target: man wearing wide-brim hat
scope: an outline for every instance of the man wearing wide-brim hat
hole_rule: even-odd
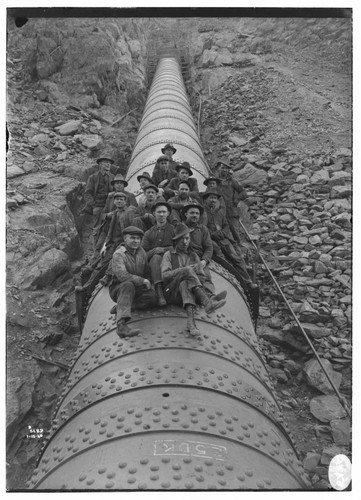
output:
[[[152,184],[152,179],[149,173],[146,171],[136,177],[140,185],[140,190],[136,192],[137,198],[138,207],[142,208],[144,207],[147,200],[146,196],[144,192],[146,187],[147,187]],[[163,199],[162,195],[163,191],[163,190],[158,188],[158,190],[159,190],[157,194],[156,199],[160,198]]]
[[[177,173],[175,169],[175,163],[170,161],[169,157],[165,155],[161,155],[157,160],[154,168],[152,176],[152,180],[153,184],[163,189],[169,182],[172,178],[177,176]]]
[[[217,171],[217,176],[220,181],[218,188],[219,193],[221,194],[225,202],[226,208],[226,216],[228,221],[234,238],[237,243],[241,243],[241,227],[239,221],[240,211],[238,207],[238,203],[246,198],[247,196],[245,189],[233,178],[231,166],[227,159],[222,158],[216,163]]]
[[[174,225],[184,220],[181,211],[185,205],[193,204],[199,204],[199,200],[191,196],[191,185],[188,180],[180,182],[178,186],[178,194],[170,198],[168,202],[171,206],[172,209],[169,220]],[[201,222],[203,223],[207,222],[202,222],[202,215],[201,217]]]
[[[189,182],[190,188],[190,197],[199,199],[199,191],[197,179],[192,177],[193,173],[190,163],[186,161],[180,164],[177,164],[176,169],[177,173],[178,173],[177,177],[172,178],[164,189],[164,196],[166,200],[178,194],[178,189],[180,182],[185,181]]]
[[[221,183],[220,179],[214,176],[209,177],[203,181],[203,183],[206,187],[206,189],[214,189],[218,191],[218,187]],[[219,208],[224,214],[225,216],[226,212],[226,207],[225,202],[223,198],[223,196],[221,196],[218,200],[218,204]],[[201,194],[200,192],[201,198],[203,198],[204,191]]]
[[[203,287],[200,277],[203,273],[203,267],[197,254],[190,247],[190,235],[192,230],[183,223],[176,225],[173,241],[174,248],[168,251],[164,254],[161,266],[161,273],[163,280],[165,289],[164,294],[168,303],[183,306],[187,314],[187,323],[186,330],[193,336],[198,336],[201,334],[195,323],[194,316],[196,302],[204,307],[207,314],[211,313],[225,304],[225,300],[211,300],[207,295]]]
[[[123,174],[117,174],[111,182],[112,188],[113,186],[114,191],[110,192],[108,195],[103,211],[104,215],[113,212],[114,208],[113,201],[114,194],[117,192],[124,192],[127,196],[126,206],[131,206],[137,207],[138,205],[134,194],[129,191],[124,190],[128,186],[128,182],[124,178]]]
[[[148,260],[151,272],[152,282],[154,284],[158,299],[158,305],[161,306],[167,305],[163,294],[163,284],[160,267],[164,253],[168,250],[172,249],[174,232],[174,226],[168,222],[168,219],[171,209],[170,205],[164,201],[156,201],[152,207],[152,212],[155,219],[155,224],[145,232],[141,245],[147,253]]]
[[[112,189],[111,180],[112,182],[114,176],[110,172],[110,168],[114,161],[109,155],[102,154],[96,161],[99,166],[99,170],[88,178],[86,185],[84,194],[85,206],[82,211],[84,214],[88,214],[92,220],[82,222],[88,226],[93,228],[93,246],[95,247],[99,224],[101,219],[100,215],[105,205],[108,194]]]
[[[212,240],[213,248],[213,258],[215,259],[220,258],[225,259],[233,265],[238,274],[238,278],[241,280],[242,284],[245,288],[249,287],[253,287],[252,281],[248,273],[244,259],[238,254],[234,246],[235,243],[226,218],[224,214],[218,209],[218,201],[221,196],[217,190],[213,189],[208,189],[203,194],[203,198],[204,206],[207,217],[207,226]]]
[[[120,337],[129,337],[134,336],[140,333],[140,329],[129,327],[129,322],[131,319],[131,308],[144,308],[157,306],[157,297],[150,281],[150,273],[146,251],[140,246],[142,238],[144,234],[142,230],[134,226],[129,226],[123,230],[124,244],[118,247],[113,255],[112,262],[112,270],[113,274],[111,282],[109,286],[109,293],[113,301],[117,303],[116,307],[117,335]]]

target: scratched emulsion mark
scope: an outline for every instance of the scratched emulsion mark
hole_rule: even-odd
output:
[[[154,455],[188,455],[206,458],[211,458],[222,461],[227,459],[227,448],[223,446],[215,445],[216,444],[194,441],[168,440],[154,440]]]

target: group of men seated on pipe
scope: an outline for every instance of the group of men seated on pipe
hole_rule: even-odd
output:
[[[238,202],[246,197],[245,191],[233,177],[230,165],[225,158],[216,163],[217,174],[204,180],[205,191],[200,192],[189,162],[177,163],[171,158],[177,149],[171,144],[166,144],[162,150],[163,155],[158,158],[152,176],[146,171],[137,177],[140,187],[137,197],[124,189],[129,185],[122,175],[113,176],[109,171],[113,160],[106,156],[98,157],[99,171],[89,177],[85,190],[85,210],[92,218],[94,255],[82,272],[84,281],[90,282],[95,273],[107,268],[101,282],[109,287],[110,296],[116,304],[112,310],[117,316],[117,333],[121,338],[137,335],[140,331],[129,326],[132,308],[163,306],[167,304],[182,305],[187,313],[187,329],[191,335],[196,336],[200,334],[194,320],[195,304],[203,306],[207,314],[223,306],[226,301],[226,290],[216,295],[208,265],[213,256],[225,259],[233,266],[245,289],[256,287],[248,274],[241,247]],[[87,283],[82,287],[77,287],[78,291],[86,290]]]

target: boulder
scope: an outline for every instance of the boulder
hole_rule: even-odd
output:
[[[233,59],[231,54],[227,48],[223,48],[217,52],[217,56],[215,61],[215,65],[218,66],[222,66],[227,65],[229,66],[233,64]]]
[[[304,370],[306,374],[307,381],[309,384],[325,394],[331,394],[334,392],[332,387],[320,365],[317,359],[313,358],[307,362],[304,366]],[[342,378],[342,374],[333,370],[332,364],[326,359],[321,359],[323,365],[334,384],[337,390],[340,386]]]
[[[126,43],[128,43],[129,50],[133,59],[138,59],[141,53],[141,45],[139,41],[140,40],[130,40]]]
[[[12,178],[20,176],[25,174],[24,170],[19,167],[15,165],[12,165],[7,167],[6,172],[7,178],[11,179]]]
[[[233,176],[240,184],[244,185],[248,184],[254,186],[258,184],[262,184],[267,178],[267,174],[264,170],[255,167],[249,163],[247,163],[244,168],[235,172]]]
[[[317,453],[313,452],[308,452],[305,457],[303,461],[303,467],[309,472],[314,472],[319,463],[320,463],[321,455]]]
[[[342,186],[334,186],[331,188],[330,197],[331,199],[338,198],[347,198],[351,196],[352,189],[350,184]]]
[[[349,419],[338,419],[336,420],[331,420],[330,424],[331,428],[332,436],[334,441],[337,446],[344,446],[348,447],[350,443],[350,431],[351,431]]]
[[[336,419],[340,419],[346,417],[346,412],[339,401],[338,396],[328,395],[323,396],[318,396],[314,398],[310,401],[310,411],[316,418],[322,422],[329,422]]]
[[[91,150],[95,150],[99,148],[102,144],[103,140],[102,137],[96,134],[78,134],[74,136],[74,140],[81,143],[82,145]]]
[[[314,173],[311,178],[310,181],[312,184],[326,184],[329,180],[329,175],[327,170],[321,170]]]
[[[320,338],[329,336],[332,332],[332,330],[328,328],[323,326],[319,326],[315,324],[309,323],[301,323],[301,324],[305,331],[307,335],[313,338]]]
[[[35,163],[31,161],[25,161],[22,165],[22,169],[27,173],[29,173],[33,171],[37,168]]]
[[[60,126],[56,127],[55,128],[60,135],[64,136],[73,135],[77,133],[81,126],[82,122],[81,120],[72,120]]]
[[[34,265],[29,268],[23,279],[23,286],[27,289],[39,289],[44,288],[53,283],[56,278],[70,270],[70,262],[66,253],[55,248],[52,248],[43,254]]]
[[[203,52],[202,59],[202,66],[203,68],[207,68],[215,65],[215,62],[217,58],[218,53],[212,50],[206,50]]]

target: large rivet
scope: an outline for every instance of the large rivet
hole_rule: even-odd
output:
[[[118,464],[118,467],[121,468],[121,469],[126,467],[127,465],[127,463],[126,462],[122,462]]]
[[[159,479],[159,475],[157,474],[151,474],[150,477],[150,479],[154,481]]]
[[[130,484],[134,483],[136,480],[136,478],[135,477],[132,477],[128,478],[127,482]]]
[[[135,474],[137,472],[137,468],[136,467],[133,467],[129,468],[128,472],[131,474]]]
[[[170,462],[170,458],[168,457],[162,457],[161,461],[163,462],[161,463],[168,463]]]

